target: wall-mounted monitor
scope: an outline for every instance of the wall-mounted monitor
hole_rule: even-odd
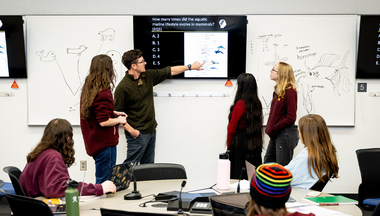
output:
[[[27,74],[26,65],[24,36],[23,25],[24,22],[22,16],[0,16],[0,78],[27,78]]]
[[[380,77],[380,16],[366,15],[362,15],[360,21],[359,39],[358,52],[357,67],[356,78],[360,78],[379,79]]]
[[[146,69],[162,68],[166,66],[187,65],[197,61],[201,62],[205,61],[204,70],[199,71],[193,70],[188,70],[181,74],[172,78],[197,79],[208,79],[237,78],[238,75],[246,72],[246,46],[247,16],[189,16],[185,15],[181,16],[169,16],[133,16],[134,42],[134,48],[143,51],[144,60],[147,62]]]

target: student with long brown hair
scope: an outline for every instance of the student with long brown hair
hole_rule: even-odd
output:
[[[27,156],[27,163],[20,176],[19,180],[21,185],[28,196],[33,197],[41,196],[50,197],[65,197],[66,181],[70,179],[70,178],[67,168],[71,166],[75,161],[75,152],[74,148],[73,131],[71,124],[66,119],[53,119],[46,126],[41,140],[37,145]],[[109,181],[106,181],[101,184],[96,185],[79,182],[78,190],[83,195],[102,195],[108,192],[116,192],[116,188],[113,182]],[[83,184],[83,192],[81,190]]]
[[[227,133],[227,150],[230,150],[230,158],[231,164],[230,177],[233,179],[238,179],[242,173],[242,179],[248,179],[246,172],[241,173],[242,168],[245,167],[245,162],[246,160],[257,167],[262,164],[262,155],[261,157],[263,142],[263,118],[262,105],[259,99],[257,85],[255,77],[251,74],[247,73],[241,73],[237,79],[237,90],[234,101],[230,108],[230,113],[228,117],[229,123]]]
[[[264,159],[264,163],[275,162],[284,166],[288,164],[293,157],[293,152],[298,143],[299,139],[297,129],[295,125],[297,108],[297,85],[294,76],[293,68],[288,64],[284,62],[277,62],[271,70],[270,79],[276,82],[274,89],[270,112],[266,126],[265,132],[270,138],[270,139]]]
[[[119,141],[119,124],[126,124],[126,113],[114,111],[115,107],[112,92],[116,75],[113,66],[112,59],[107,55],[102,54],[96,56],[92,59],[88,75],[82,88],[80,106],[80,115],[81,117],[80,124],[85,145],[87,154],[95,159],[96,171],[96,183],[99,184],[109,179],[110,174],[112,167],[116,162],[116,146]]]
[[[338,173],[339,169],[337,160],[336,149],[331,140],[329,132],[325,121],[320,115],[314,114],[309,114],[302,117],[299,121],[298,127],[300,140],[306,146],[285,168],[289,169],[293,175],[292,187],[299,187],[309,189],[319,180],[324,182],[331,178],[338,178]]]

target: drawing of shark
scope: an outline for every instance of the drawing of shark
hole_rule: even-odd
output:
[[[339,65],[333,64],[341,57],[336,54],[330,54],[330,53],[322,55],[318,63],[312,68],[308,70],[305,74],[306,77],[312,79],[325,79],[329,80],[332,84],[334,89],[334,93],[338,96],[340,96],[340,89],[348,93],[350,89],[350,83],[348,73],[348,69],[346,66],[346,61],[349,53],[348,50]]]

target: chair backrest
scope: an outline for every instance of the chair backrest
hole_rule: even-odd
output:
[[[127,211],[117,210],[110,209],[100,208],[101,214],[103,216],[138,216],[149,215],[153,216],[154,215],[169,216],[173,216],[174,214],[157,213],[153,213],[135,212],[131,212]]]
[[[319,180],[310,188],[310,190],[314,190],[317,191],[322,192],[322,191],[329,181],[330,178],[327,178],[327,175],[326,175],[322,177],[324,181],[325,182],[323,182]]]
[[[8,203],[14,216],[53,216],[53,214],[51,210],[47,204],[40,200],[35,199],[24,196],[15,195],[11,194],[7,194],[4,196],[6,196]]]
[[[19,170],[17,167],[12,166],[8,166],[3,168],[3,171],[7,173],[9,176],[13,186],[16,194],[19,195],[26,196],[26,194],[22,188],[22,187],[19,181],[19,178],[21,174],[20,168]]]
[[[380,216],[380,202],[375,208],[372,214],[372,216]]]
[[[185,169],[182,165],[178,164],[166,163],[153,163],[149,164],[143,164],[135,166],[134,175],[137,181],[156,180],[177,179],[187,179],[187,177]]]
[[[380,181],[380,167],[375,165],[380,164],[380,148],[369,148],[367,149],[360,149],[356,151],[362,182],[359,186],[358,193],[358,203],[363,209],[368,210],[373,210],[375,206],[368,206],[363,204],[364,199],[371,198],[380,198],[380,188],[377,186]]]
[[[380,167],[378,166],[373,166],[376,164],[380,164],[380,148],[371,148],[367,149],[360,149],[356,151],[358,162],[362,180],[362,183],[369,183],[374,184],[379,182],[380,180]]]

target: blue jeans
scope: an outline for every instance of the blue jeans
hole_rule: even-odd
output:
[[[150,163],[154,163],[155,152],[156,130],[152,131],[154,132],[148,134],[144,134],[140,133],[136,139],[133,138],[130,134],[126,132],[125,134],[127,141],[127,157],[124,163],[136,162],[137,163],[143,164]]]
[[[112,170],[112,166],[116,164],[116,146],[110,146],[100,152],[94,156],[93,157],[94,161],[95,159],[96,170],[95,174],[96,178],[96,184],[100,184],[107,180],[109,180],[110,174]]]
[[[296,126],[294,125],[293,125],[289,127],[282,130],[279,134],[274,137],[270,139],[264,159],[264,163],[276,162],[284,166],[286,165],[292,160],[294,152],[294,148],[297,146],[299,139],[299,134]]]

